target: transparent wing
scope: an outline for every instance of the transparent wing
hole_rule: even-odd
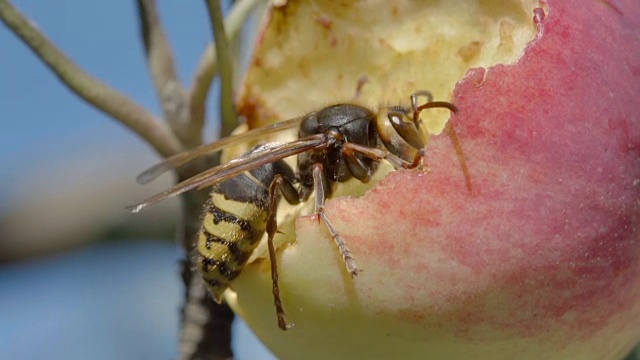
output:
[[[138,183],[143,184],[148,183],[164,173],[174,169],[198,157],[216,152],[233,145],[251,141],[263,139],[267,135],[277,132],[298,127],[304,117],[299,117],[285,121],[250,130],[241,134],[229,136],[212,143],[202,145],[191,150],[177,154],[149,168],[140,174],[136,179]]]
[[[271,146],[266,147],[262,150],[246,154],[225,164],[219,165],[177,184],[171,188],[148,199],[138,204],[128,206],[125,208],[133,212],[138,212],[143,208],[150,205],[196,188],[201,189],[229,179],[243,172],[248,171],[269,163],[273,162],[314,149],[320,149],[327,146],[328,143],[325,134],[316,134],[311,136],[285,143],[275,143]]]

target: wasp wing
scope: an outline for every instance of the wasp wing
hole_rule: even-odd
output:
[[[145,207],[196,188],[200,189],[205,188],[229,179],[243,172],[252,170],[266,164],[273,162],[314,149],[320,149],[327,146],[328,143],[325,134],[316,134],[311,136],[285,143],[276,143],[272,146],[268,146],[263,150],[246,154],[225,164],[219,165],[177,184],[171,188],[148,199],[136,205],[128,206],[125,208],[135,213]]]
[[[259,140],[265,136],[276,132],[298,127],[304,117],[299,117],[285,121],[250,130],[244,133],[239,134],[226,137],[215,142],[199,146],[191,150],[177,154],[149,168],[140,174],[136,179],[138,183],[143,184],[148,183],[164,173],[174,169],[198,157],[216,152],[230,146],[254,140]]]

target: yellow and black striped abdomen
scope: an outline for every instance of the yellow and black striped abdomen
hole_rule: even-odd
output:
[[[198,267],[215,300],[220,303],[222,294],[229,285],[231,281],[237,277],[265,231],[267,212],[253,204],[240,202],[225,198],[223,194],[213,192],[207,203],[204,218],[198,241]]]
[[[265,232],[268,213],[269,187],[276,174],[281,174],[293,181],[294,174],[291,168],[281,160],[263,166],[218,184],[214,186],[210,196],[205,205],[202,226],[197,244],[198,259],[197,264],[203,278],[215,300],[220,303],[224,291],[228,288],[230,284],[239,274]]]

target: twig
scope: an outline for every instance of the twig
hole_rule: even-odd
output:
[[[186,302],[182,311],[179,357],[181,360],[210,359],[221,360],[233,357],[231,347],[231,325],[234,316],[227,304],[219,305],[212,301],[206,290],[201,278],[194,276],[192,270],[195,266],[192,258],[188,257],[183,265],[183,280],[186,286],[185,293]],[[228,135],[236,124],[235,108],[231,96],[232,76],[231,65],[226,36],[222,28],[222,16],[219,1],[208,1],[207,5],[209,10],[218,54],[224,54],[225,59],[219,59],[222,71],[221,79],[222,85],[220,105],[221,109],[222,121],[221,136]],[[202,202],[185,200],[183,210],[185,218],[183,241],[186,249],[192,249],[194,245],[187,239],[195,239],[200,224],[193,223],[190,219],[197,219],[196,211],[201,212],[201,205],[197,208],[190,206]],[[196,111],[197,117],[192,119],[192,126],[201,128],[204,123],[204,105],[214,72],[212,68],[208,75],[204,75],[204,86],[195,91],[196,102]],[[203,78],[196,78],[195,82],[202,85]]]
[[[220,4],[220,0],[206,0],[212,27],[216,50],[217,60],[220,71],[221,92],[220,97],[221,127],[220,134],[223,136],[229,135],[237,123],[237,116],[233,100],[233,66],[231,60],[228,41],[224,28],[222,12]]]
[[[185,302],[182,309],[179,355],[181,359],[226,359],[232,357],[231,344],[231,323],[234,315],[227,305],[218,305],[212,301],[201,279],[193,271],[195,265],[190,255],[184,261],[182,270],[185,287]],[[148,63],[158,97],[162,104],[165,117],[184,145],[190,148],[201,143],[204,120],[198,123],[189,121],[188,99],[186,92],[179,83],[170,46],[166,38],[156,10],[155,0],[137,0],[142,37],[144,42]],[[190,254],[195,245],[194,243],[201,225],[199,221],[203,203],[208,193],[200,191],[188,194],[182,198],[182,233],[180,237],[185,251]],[[178,170],[179,179],[183,180],[203,170],[209,160],[214,161],[216,159],[201,159]]]
[[[234,316],[227,304],[219,305],[212,301],[206,290],[201,278],[191,272],[195,265],[192,257],[188,257],[183,266],[183,280],[186,286],[185,293],[186,302],[182,311],[181,331],[179,353],[179,359],[184,360],[205,359],[220,360],[232,358],[231,343],[231,325]],[[216,51],[212,42],[207,47],[196,72],[190,94],[191,127],[201,129],[205,119],[205,104],[215,72]],[[201,223],[190,221],[199,218],[197,214],[201,211],[201,207],[189,206],[200,202],[190,198],[191,194],[187,194],[183,208],[185,218],[183,239],[185,248],[190,250],[195,246],[186,239],[195,239]],[[249,13],[259,0],[241,0],[233,7],[224,24],[230,28],[229,36],[235,39]],[[222,104],[231,105],[232,117],[227,117],[227,121],[222,123],[221,136],[227,135],[233,128],[236,122],[235,110],[231,101],[231,87],[232,73],[228,70],[223,70],[223,94]],[[216,30],[219,26],[213,25],[215,34],[220,35],[220,31]],[[227,55],[230,67],[231,60],[227,50],[222,49]],[[210,11],[217,11],[212,4],[208,4]],[[218,3],[217,16],[221,17]],[[219,20],[213,20],[214,15],[211,20],[214,25]]]
[[[201,144],[202,134],[202,127],[195,128],[189,124],[189,115],[187,105],[187,95],[185,90],[179,82],[171,47],[167,39],[158,15],[155,0],[137,0],[140,23],[140,30],[145,48],[148,66],[154,83],[155,90],[162,107],[165,118],[169,123],[174,132],[187,148],[191,148]]]
[[[180,336],[180,344],[178,352],[178,360],[194,360],[198,359],[221,360],[234,359],[231,347],[231,324],[235,315],[226,304],[216,304],[211,298],[201,278],[192,276],[191,265],[185,264],[183,271],[183,279],[186,286],[187,302],[182,310],[182,328]]]
[[[202,128],[204,123],[206,110],[205,105],[208,94],[216,71],[216,51],[214,42],[210,42],[204,51],[193,79],[189,97],[191,121],[194,127]],[[240,32],[243,25],[253,9],[262,1],[260,0],[237,0],[225,19],[224,24],[229,42],[233,42]]]
[[[58,77],[61,81],[75,93],[86,101],[115,119],[132,130],[146,141],[162,156],[170,156],[183,150],[181,144],[165,123],[155,117],[145,109],[114,89],[99,81],[82,70],[62,53],[21,14],[6,0],[0,0],[0,17],[3,21]]]

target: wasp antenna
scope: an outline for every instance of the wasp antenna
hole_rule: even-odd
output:
[[[416,109],[417,112],[421,112],[423,110],[430,108],[445,108],[449,110],[454,113],[458,113],[458,108],[454,105],[452,103],[441,101],[433,101],[424,104],[420,106]]]
[[[473,188],[469,171],[465,156],[455,130],[451,123],[447,123],[445,129],[449,136],[452,142],[457,157],[460,164],[463,175],[465,180],[465,184],[468,192],[471,193],[473,192]]]
[[[421,90],[414,92],[410,97],[413,111],[417,111],[416,110],[418,106],[418,97],[422,96],[426,98],[428,103],[433,101],[433,96],[431,92],[427,90]]]

